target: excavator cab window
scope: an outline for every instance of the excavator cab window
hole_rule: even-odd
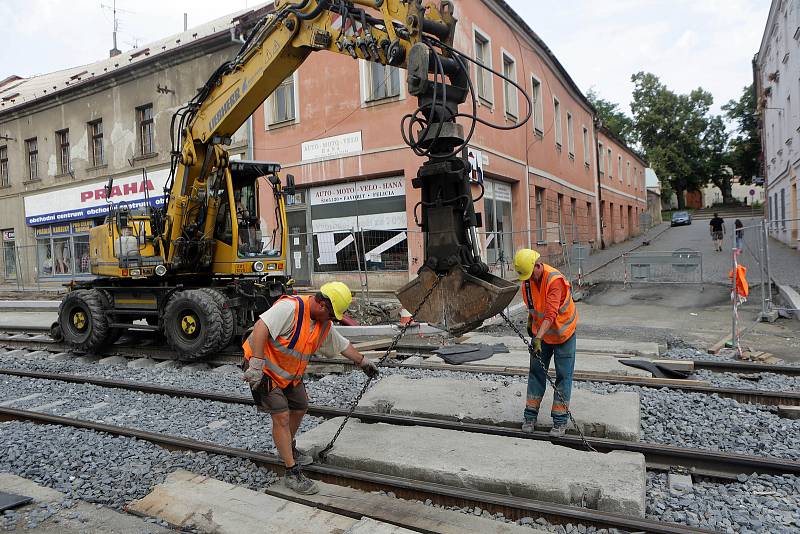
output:
[[[236,217],[238,224],[238,257],[244,257],[260,255],[262,248],[262,235],[260,219],[258,214],[256,198],[257,192],[256,181],[252,180],[246,183],[234,182],[234,197],[236,208]]]

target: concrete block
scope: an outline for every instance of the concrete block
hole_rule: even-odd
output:
[[[616,357],[609,355],[576,353],[575,373],[596,373],[626,376],[633,376],[652,377],[651,372],[623,365]],[[507,353],[498,353],[487,359],[468,363],[464,365],[496,367],[515,369],[528,369],[530,364],[530,354],[526,351],[513,350]],[[425,362],[447,365],[444,360],[437,356],[426,358]],[[551,358],[550,369],[555,369],[554,360]]]
[[[793,310],[800,310],[800,294],[791,287],[783,284],[776,284],[779,294],[787,306],[786,307]],[[794,312],[795,319],[800,320],[800,312]]]
[[[686,475],[673,473],[669,473],[668,478],[670,493],[674,495],[681,494],[692,490],[693,486],[691,475]]]
[[[127,362],[127,367],[130,368],[136,369],[151,368],[156,366],[156,362],[150,358],[140,358]]]
[[[601,354],[631,354],[644,357],[659,357],[659,348],[657,343],[583,338],[579,335],[577,341],[577,352],[585,352]],[[468,343],[484,343],[488,344],[503,343],[511,350],[525,350],[525,345],[517,335],[497,336],[479,333],[464,334]]]
[[[128,505],[128,510],[161,519],[181,529],[192,529],[219,534],[239,534],[245,532],[258,532],[296,534],[312,532],[317,533],[341,534],[359,524],[358,520],[285,500],[182,470],[178,470],[168,476],[165,482],[156,486],[150,494]],[[358,530],[352,532],[359,534],[363,532],[377,532],[389,534],[406,534],[412,531],[377,523],[372,531]]]
[[[100,359],[97,363],[99,364],[111,366],[128,366],[128,359],[124,357],[120,356],[111,356]]]
[[[181,367],[181,365],[178,361],[174,360],[166,360],[156,363],[155,368],[164,369],[177,369]]]
[[[800,419],[800,406],[796,406],[778,405],[778,413],[779,417],[789,419]]]
[[[412,365],[418,365],[422,364],[424,360],[421,356],[414,356],[408,358],[402,361],[404,362],[401,363]]]
[[[199,372],[208,371],[212,368],[206,363],[200,362],[187,364],[180,368],[180,371],[188,373],[191,372]]]
[[[93,364],[98,363],[101,359],[101,357],[93,355],[84,355],[82,356],[76,357],[74,361],[78,363]]]
[[[51,354],[48,358],[49,360],[54,361],[66,361],[71,360],[76,357],[73,353],[67,352],[59,352],[61,353]]]
[[[328,464],[460,487],[467,487],[497,493],[642,517],[645,510],[645,461],[642,454],[623,451],[614,451],[606,454],[581,451],[546,442],[437,429],[362,423],[352,418],[325,459]],[[298,437],[297,446],[302,451],[315,455],[328,444],[344,418],[333,418]]]
[[[362,411],[424,417],[454,421],[518,428],[522,422],[526,396],[526,383],[513,383],[506,387],[501,384],[471,380],[446,379],[440,378],[410,379],[394,374],[383,379],[365,394],[358,406]],[[585,434],[596,437],[636,441],[640,440],[640,403],[639,394],[635,392],[621,392],[605,395],[597,394],[573,387],[570,408],[574,418]],[[537,421],[537,429],[546,430],[552,427],[550,412],[553,400],[553,390],[548,386]],[[578,433],[572,428],[570,433]]]

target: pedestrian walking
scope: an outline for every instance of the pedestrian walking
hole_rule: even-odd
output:
[[[547,371],[552,357],[555,361],[556,376],[554,397],[551,412],[553,423],[550,435],[554,437],[562,437],[567,430],[569,405],[574,371],[576,348],[576,328],[578,321],[578,312],[572,298],[571,285],[564,275],[550,265],[543,263],[539,252],[524,247],[515,254],[514,266],[522,285],[523,299],[528,309],[528,334],[532,337],[530,367],[522,431],[533,432],[547,382]],[[536,360],[540,356],[543,366]]]
[[[722,251],[722,243],[724,236],[725,231],[724,228],[724,220],[719,217],[718,213],[714,213],[714,217],[710,220],[710,224],[709,224],[711,236],[715,246],[716,251]]]
[[[243,378],[249,385],[258,410],[271,415],[273,440],[286,468],[284,482],[287,487],[301,494],[318,493],[318,486],[303,474],[300,466],[314,462],[310,456],[299,453],[295,445],[295,436],[308,407],[308,396],[302,380],[309,358],[317,352],[329,356],[340,354],[354,362],[371,378],[379,374],[376,364],[363,355],[345,338],[332,328],[331,318],[341,319],[352,301],[352,293],[342,281],[325,283],[314,296],[283,296],[255,322],[253,331],[243,345],[244,355],[247,365]]]
[[[734,225],[735,223],[735,245],[738,253],[741,253],[743,248],[743,241],[744,237],[743,224],[739,219],[736,219]]]

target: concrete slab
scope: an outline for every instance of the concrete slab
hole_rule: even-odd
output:
[[[192,363],[185,365],[180,368],[180,371],[188,373],[193,372],[197,372],[210,371],[211,367],[207,363],[201,362]]]
[[[0,310],[7,311],[57,311],[59,308],[60,300],[2,300],[0,303]]]
[[[601,354],[631,354],[644,357],[659,357],[659,344],[652,342],[639,342],[615,340],[581,338],[579,334],[577,341],[577,351]],[[525,346],[518,336],[514,335],[504,336],[495,336],[479,333],[469,333],[465,335],[467,343],[485,343],[490,344],[503,343],[511,350],[525,350]]]
[[[128,362],[126,367],[136,369],[151,368],[156,366],[156,362],[150,358],[140,358],[132,361]]]
[[[122,367],[127,366],[128,362],[127,358],[120,356],[111,356],[100,359],[97,363],[110,366],[115,366]]]
[[[0,473],[0,490],[33,497],[35,502],[27,506],[16,509],[18,530],[36,534],[83,534],[89,532],[102,532],[108,534],[165,534],[172,531],[134,516],[117,512],[111,509],[67,498],[63,493],[37,484],[29,480],[7,473]],[[65,506],[65,501],[72,506]]]
[[[624,365],[616,357],[609,355],[576,353],[575,373],[595,373],[626,376],[632,376],[653,377],[651,372]],[[530,364],[530,354],[526,351],[513,350],[508,353],[498,353],[487,359],[471,362],[464,365],[507,368],[514,369],[528,369]],[[439,356],[433,356],[426,359],[425,363],[442,364],[448,366]],[[555,369],[554,362],[551,358],[550,369]],[[451,366],[456,368],[460,366]]]
[[[348,326],[343,326],[337,325],[334,328],[345,337],[349,339],[353,337],[366,336],[395,336],[401,327],[397,325]],[[443,330],[433,327],[426,323],[421,323],[414,326],[410,326],[406,331],[406,336],[417,335],[434,335],[447,334]]]
[[[59,352],[61,353],[51,354],[48,358],[49,360],[54,361],[65,361],[73,359],[75,355],[69,352]]]
[[[76,357],[74,361],[78,363],[95,364],[99,362],[102,358],[98,356],[92,355],[85,355]]]
[[[778,405],[778,416],[782,418],[791,419],[800,419],[800,406]]]
[[[150,494],[129,504],[128,510],[162,519],[177,527],[218,534],[239,534],[245,532],[296,534],[313,532],[334,534],[372,532],[383,534],[408,534],[413,531],[378,522],[372,525],[373,530],[348,530],[360,525],[358,520],[292,502],[179,469],[167,477],[165,482],[156,486]]]
[[[606,454],[574,450],[547,442],[436,429],[362,423],[352,418],[325,459],[329,464],[461,487],[466,487],[527,498],[643,517],[645,508],[645,461],[643,455],[617,450]],[[298,437],[297,448],[315,455],[328,444],[344,418],[333,418]]]
[[[28,352],[23,356],[27,359],[34,360],[42,360],[49,359],[51,353],[47,351],[39,350],[41,351],[34,351]]]
[[[44,327],[49,328],[53,323],[58,320],[58,315],[57,311],[49,312],[27,312],[21,311],[10,313],[10,310],[3,310],[3,313],[0,313],[0,331],[3,326],[28,327],[35,327],[33,328]]]
[[[668,482],[670,493],[674,495],[677,494],[681,494],[692,490],[693,486],[693,482],[690,475],[686,475],[674,473],[668,473]]]
[[[501,384],[472,380],[445,379],[441,378],[410,379],[397,375],[385,377],[365,394],[358,406],[363,411],[414,416],[517,428],[521,425],[525,405],[526,383],[513,383],[506,387]],[[636,441],[640,440],[640,403],[639,394],[635,392],[625,392],[603,395],[573,387],[570,409],[577,423],[585,434],[596,437]],[[537,421],[537,429],[548,430],[553,424],[550,412],[553,400],[553,390],[548,387]],[[577,433],[576,429],[570,429],[570,433]]]
[[[482,517],[426,505],[418,501],[406,500],[376,493],[369,493],[343,486],[328,484],[316,481],[320,491],[316,495],[299,496],[279,483],[264,490],[269,495],[289,497],[296,502],[328,510],[345,509],[386,522],[399,523],[423,532],[433,532],[440,534],[544,534],[544,531],[534,530],[526,526],[505,523]]]

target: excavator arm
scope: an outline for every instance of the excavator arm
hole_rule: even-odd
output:
[[[312,52],[325,51],[407,69],[408,92],[419,100],[418,110],[402,119],[403,138],[415,153],[427,159],[412,182],[421,192],[418,223],[426,235],[425,262],[417,278],[399,291],[399,296],[405,308],[416,313],[417,320],[430,322],[460,333],[471,329],[506,306],[516,293],[516,286],[489,274],[487,265],[481,260],[477,231],[481,218],[475,213],[465,149],[469,137],[457,120],[460,106],[470,94],[471,86],[465,61],[452,47],[456,22],[451,1],[425,4],[420,0],[276,0],[273,12],[257,22],[236,57],[219,67],[196,96],[173,116],[173,164],[167,188],[168,202],[154,222],[158,243],[168,267],[174,271],[210,267],[213,244],[213,225],[207,219],[214,214],[208,201],[211,183],[228,173],[228,152],[224,149],[236,131],[261,104]]]

